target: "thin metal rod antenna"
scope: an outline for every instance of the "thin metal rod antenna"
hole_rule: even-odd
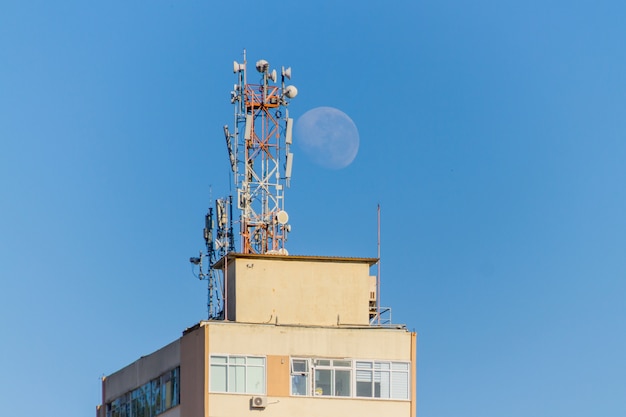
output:
[[[377,315],[378,325],[382,324],[381,323],[381,300],[380,288],[381,270],[381,260],[380,262],[381,254],[381,238],[380,215],[380,204],[378,204],[377,209],[377,259],[378,257],[377,266],[376,292],[377,296]]]
[[[227,254],[235,251],[235,247],[233,229],[233,199],[232,192],[229,198],[229,245],[228,249]]]
[[[227,321],[229,316],[228,315],[228,253],[224,258],[224,312],[224,320]]]
[[[243,61],[246,66],[246,70],[247,70],[247,63],[246,50],[244,47],[243,52]],[[247,84],[247,80],[246,71],[245,72],[244,70],[243,77],[243,83],[244,85]]]

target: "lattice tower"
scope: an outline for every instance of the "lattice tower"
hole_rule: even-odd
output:
[[[288,107],[289,101],[297,95],[297,89],[293,86],[285,86],[285,79],[291,79],[291,69],[282,67],[280,83],[276,85],[277,77],[276,69],[271,70],[268,62],[264,60],[257,61],[255,67],[260,81],[256,84],[248,84],[247,79],[247,62],[244,50],[244,63],[233,62],[233,70],[237,77],[237,81],[231,94],[231,102],[234,106],[234,133],[225,125],[224,130],[233,176],[237,191],[236,202],[240,215],[241,253],[252,253],[287,254],[285,244],[290,227],[285,209],[285,190],[289,185],[292,170],[293,156],[291,151],[293,119],[289,118]]]

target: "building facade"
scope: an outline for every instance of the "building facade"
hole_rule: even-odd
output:
[[[370,322],[376,299],[376,279],[368,272],[377,259],[243,254],[229,253],[214,266],[224,272],[225,292],[224,320],[203,321],[185,330],[180,338],[151,354],[104,378],[102,382],[102,403],[97,409],[97,417],[240,417],[253,415],[270,417],[347,416],[416,416],[416,334],[399,325],[382,325]]]

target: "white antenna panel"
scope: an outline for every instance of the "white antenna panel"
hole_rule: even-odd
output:
[[[249,140],[251,139],[251,135],[253,120],[253,115],[246,115],[246,120],[244,138],[245,140]]]
[[[228,222],[228,218],[225,205],[225,201],[223,200],[217,200],[217,212],[218,222],[220,227],[223,227],[227,226]]]
[[[293,161],[293,152],[292,154],[291,152],[287,154],[286,162],[285,173],[286,178],[290,178],[291,177]]]
[[[286,144],[292,144],[292,140],[293,122],[293,118],[287,118],[286,123],[286,131],[285,136]]]
[[[243,194],[241,189],[238,189],[237,192],[237,207],[239,210],[243,210],[245,205],[245,199],[244,194]]]

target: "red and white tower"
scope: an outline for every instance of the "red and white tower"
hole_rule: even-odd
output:
[[[243,63],[233,62],[233,70],[237,75],[237,81],[231,94],[231,101],[234,105],[234,133],[225,125],[224,131],[237,193],[235,201],[240,212],[241,253],[287,254],[285,244],[290,227],[284,201],[285,188],[289,186],[292,168],[293,156],[291,152],[293,119],[289,117],[288,108],[289,100],[297,96],[297,89],[291,85],[285,86],[285,79],[291,80],[291,68],[281,68],[279,84],[277,81],[277,72],[264,60],[257,60],[255,67],[259,80],[256,84],[248,83],[247,65],[245,50]]]

